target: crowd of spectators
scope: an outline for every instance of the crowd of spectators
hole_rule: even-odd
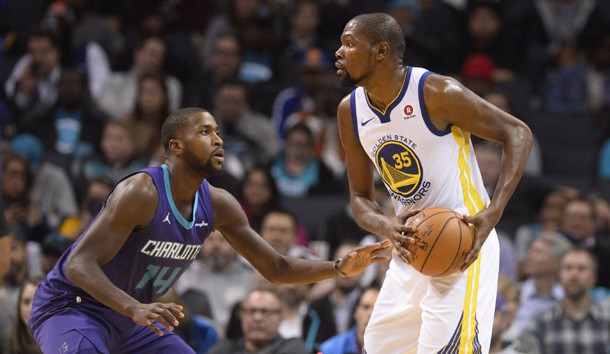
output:
[[[481,97],[529,124],[536,140],[524,176],[498,226],[501,247],[500,276],[492,352],[553,352],[610,353],[610,92],[610,2],[601,0],[47,0],[43,1],[0,1],[0,74],[3,84],[0,96],[0,139],[2,203],[11,241],[11,267],[0,283],[0,353],[35,353],[37,349],[26,327],[32,289],[99,211],[115,183],[132,172],[164,161],[159,132],[164,118],[178,107],[197,106],[209,110],[219,123],[225,151],[224,174],[209,181],[237,196],[253,227],[279,252],[301,257],[327,259],[377,238],[356,226],[349,207],[343,153],[336,126],[336,106],[350,90],[339,86],[334,70],[334,58],[345,22],[360,13],[381,11],[391,14],[400,23],[406,40],[405,63],[455,77]],[[303,286],[274,286],[266,282],[215,232],[204,245],[199,258],[168,294],[184,304],[188,317],[178,332],[199,353],[256,352],[351,353],[361,352],[362,333],[387,265],[375,265],[358,277]],[[493,194],[501,161],[499,146],[472,138],[488,193]],[[378,202],[390,211],[387,194],[380,182]],[[575,331],[569,321],[587,324]],[[606,336],[586,341],[602,331]]]

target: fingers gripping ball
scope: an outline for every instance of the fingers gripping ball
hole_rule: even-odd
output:
[[[408,220],[407,224],[414,226],[418,230],[411,235],[416,239],[415,243],[407,246],[413,257],[411,264],[415,269],[424,274],[435,277],[450,275],[460,270],[465,256],[471,250],[473,243],[473,234],[467,223],[462,220],[460,214],[450,209],[441,207],[431,207],[423,210]]]

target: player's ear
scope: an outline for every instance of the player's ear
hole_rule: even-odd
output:
[[[378,51],[378,55],[382,56],[386,56],[389,52],[389,46],[387,42],[382,42],[379,44]]]
[[[178,155],[182,154],[183,150],[183,143],[178,140],[174,139],[170,139],[169,144],[168,142],[169,148],[169,152],[173,154]]]

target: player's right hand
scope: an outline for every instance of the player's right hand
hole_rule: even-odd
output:
[[[159,336],[163,336],[163,332],[155,323],[156,321],[172,332],[174,327],[179,325],[178,318],[184,318],[183,306],[172,303],[152,303],[150,304],[142,304],[137,308],[135,310],[131,318],[135,323],[148,327]]]
[[[419,213],[422,210],[416,209],[405,212],[399,215],[394,218],[394,224],[389,236],[399,257],[406,263],[410,263],[411,261],[412,255],[407,246],[416,242],[415,238],[410,235],[417,230],[417,229],[408,222],[410,218]]]

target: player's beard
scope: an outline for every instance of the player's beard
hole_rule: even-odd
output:
[[[346,70],[344,76],[340,78],[340,83],[343,88],[351,88],[349,89],[356,87],[361,80],[362,79],[356,79],[351,76]]]
[[[222,170],[220,167],[216,168],[212,163],[211,158],[204,162],[192,153],[190,149],[185,149],[185,157],[187,165],[199,173],[207,177],[217,176],[222,174]]]

